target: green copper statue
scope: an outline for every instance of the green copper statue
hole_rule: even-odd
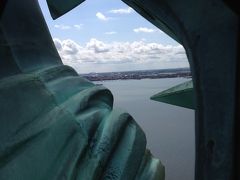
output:
[[[102,86],[97,86],[80,76],[70,67],[63,65],[55,47],[36,0],[1,0],[0,7],[0,124],[0,180],[127,180],[164,180],[164,169],[159,160],[153,158],[146,148],[146,141],[145,134],[128,113],[113,108],[113,98],[111,92]],[[48,2],[53,18],[57,18],[81,3],[83,1],[71,0],[49,0]]]

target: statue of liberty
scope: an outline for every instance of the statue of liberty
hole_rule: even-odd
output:
[[[152,157],[150,151],[146,150],[146,139],[143,131],[128,113],[113,108],[113,98],[111,92],[102,86],[97,86],[78,75],[73,68],[63,65],[52,40],[40,9],[37,0],[0,0],[0,123],[0,180],[96,180],[100,179],[107,180],[164,180],[164,168],[159,160]],[[54,19],[64,14],[82,2],[78,0],[49,0],[48,4],[52,15]]]

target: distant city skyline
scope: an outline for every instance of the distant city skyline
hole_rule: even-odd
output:
[[[92,0],[88,0],[65,15],[56,20],[52,20],[47,6],[46,1],[39,1],[46,21],[56,46],[64,64],[74,67],[79,73],[102,72],[125,71],[137,70],[158,69],[173,68],[190,67],[183,47],[145,19],[136,12],[121,1],[111,0],[104,0],[98,1]]]

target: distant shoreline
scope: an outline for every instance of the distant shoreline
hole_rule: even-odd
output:
[[[135,71],[117,72],[97,73],[82,74],[80,75],[91,81],[100,81],[119,80],[134,80],[149,79],[153,79],[172,78],[176,78],[180,77],[187,78],[192,78],[191,73],[189,68],[180,68],[176,69],[171,69],[151,70],[145,70]]]

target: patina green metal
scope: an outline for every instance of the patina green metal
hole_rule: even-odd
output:
[[[240,115],[239,111],[240,105],[240,73],[239,46],[240,42],[239,17],[239,7],[236,0],[140,0],[123,0],[145,18],[161,29],[183,45],[185,49],[191,67],[193,83],[194,84],[195,106],[196,157],[195,172],[195,180],[231,180],[240,179],[240,160],[239,156],[240,130],[240,125],[239,121]]]
[[[48,5],[51,15],[53,19],[56,19],[61,16],[68,12],[86,0],[47,0]]]
[[[157,101],[166,103],[182,107],[193,109],[195,109],[194,93],[193,89],[193,85],[192,81],[188,81],[161,92],[152,96],[151,99]]]
[[[145,134],[129,114],[121,110],[113,108],[113,97],[110,91],[102,86],[97,86],[78,75],[76,71],[70,67],[63,65],[52,40],[36,0],[7,0],[1,4],[0,31],[0,131],[0,180],[96,180],[100,179],[109,180],[164,180],[164,168],[160,161],[154,158],[146,147],[146,141]],[[54,13],[54,17],[58,17],[77,5],[77,1],[49,1],[50,7]]]
[[[146,144],[143,132],[127,113],[112,110],[112,97],[109,91],[102,87],[98,87],[78,76],[74,70],[63,65],[51,38],[38,6],[35,0],[2,0],[0,4],[0,116],[1,123],[0,130],[0,180],[23,180],[96,179],[163,179],[163,168],[159,161],[151,157],[149,151],[145,151]],[[181,0],[146,0],[123,0],[143,16],[183,45],[186,51],[191,66],[196,102],[196,171],[195,180],[234,180],[240,178],[239,148],[237,142],[239,143],[239,76],[239,10],[236,2],[228,0]],[[53,18],[56,18],[73,8],[82,1],[58,0],[49,3]],[[56,4],[69,2],[69,6],[60,6]]]
[[[128,179],[139,179],[164,180],[164,169],[159,160],[153,158],[150,153],[146,150],[146,143],[145,134],[128,113],[117,109],[113,109],[113,97],[109,90],[101,86],[97,86],[83,78],[79,77],[77,73],[71,68],[66,66],[57,66],[52,68],[43,69],[30,73],[25,73],[1,79],[0,84],[0,111],[1,123],[0,140],[1,144],[0,159],[0,179],[9,180],[55,180],[64,179],[68,180],[77,179],[91,180],[96,179],[119,179],[123,180]]]

